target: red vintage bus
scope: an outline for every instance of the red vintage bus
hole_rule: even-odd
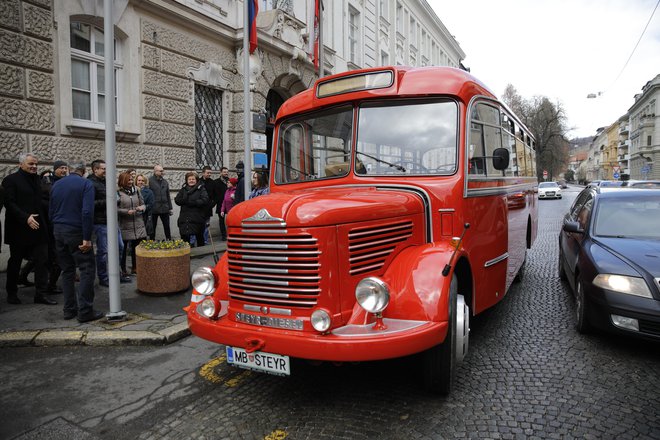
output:
[[[227,250],[216,266],[194,272],[192,299],[187,311],[190,330],[197,336],[225,345],[229,364],[282,375],[291,374],[290,358],[332,362],[379,360],[417,354],[427,388],[442,394],[449,393],[457,364],[468,350],[469,318],[498,303],[524,268],[527,252],[536,237],[537,218],[534,138],[514,114],[474,77],[462,70],[440,67],[425,68],[387,67],[349,72],[319,79],[314,87],[286,101],[278,112],[270,170],[270,194],[235,205],[227,219]]]

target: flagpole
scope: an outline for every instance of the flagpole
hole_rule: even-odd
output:
[[[249,40],[249,31],[250,27],[249,18],[249,2],[254,0],[244,0],[244,24],[243,47],[244,101],[243,109],[244,113],[244,193],[246,201],[251,191],[251,167],[250,142],[250,101],[249,78],[249,71],[250,67],[249,59],[250,55]]]
[[[318,41],[319,49],[318,51],[319,55],[319,70],[318,74],[319,78],[324,77],[324,58],[323,35],[323,10],[324,8],[322,0],[319,0],[320,3],[319,8],[319,34]]]

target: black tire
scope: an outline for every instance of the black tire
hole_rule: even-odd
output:
[[[584,334],[588,333],[592,328],[588,320],[588,305],[585,294],[582,281],[578,278],[576,281],[575,294],[575,315],[576,319],[575,324],[576,329],[579,333]]]
[[[564,259],[563,254],[560,247],[559,253],[558,266],[558,271],[559,277],[561,281],[567,281],[568,279],[565,271],[564,264]]]
[[[519,283],[523,280],[525,276],[526,264],[526,258],[527,250],[525,250],[525,254],[523,262],[519,270],[514,279],[514,283]]]
[[[455,377],[456,363],[456,343],[457,319],[456,321],[457,307],[458,283],[456,275],[453,275],[450,287],[449,310],[449,328],[444,342],[429,349],[422,354],[422,362],[424,386],[430,391],[436,394],[445,395],[450,393]]]

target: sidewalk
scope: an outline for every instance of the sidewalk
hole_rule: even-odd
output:
[[[182,308],[189,305],[191,290],[160,297],[137,293],[135,276],[132,283],[120,284],[121,300],[121,308],[127,315],[125,321],[109,323],[106,318],[82,324],[75,319],[63,320],[63,294],[51,295],[59,304],[51,306],[33,303],[34,287],[19,287],[18,295],[23,304],[17,305],[7,304],[5,291],[6,273],[0,273],[0,343],[0,347],[87,345],[101,346],[122,345],[161,345],[171,343],[189,335],[186,315]],[[191,273],[200,266],[214,266],[212,246],[208,245],[191,249]],[[109,289],[99,286],[97,280],[95,286],[95,295],[94,308],[105,313],[109,311]],[[215,248],[219,256],[225,251],[226,242],[215,241]]]

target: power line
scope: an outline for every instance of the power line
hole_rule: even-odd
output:
[[[626,62],[616,78],[612,83],[606,90],[612,87],[617,81],[620,77],[627,66],[629,62],[633,56],[647,29],[657,9],[660,4],[660,0],[658,0],[646,24],[636,44]],[[603,93],[604,92],[599,92],[599,95]]]

